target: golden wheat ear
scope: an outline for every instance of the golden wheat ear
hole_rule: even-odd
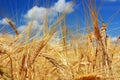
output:
[[[16,35],[19,35],[19,33],[15,25],[12,21],[7,18],[5,18],[8,23],[13,29],[15,31]]]
[[[91,74],[83,76],[82,76],[74,80],[107,80],[104,78],[102,78],[98,76],[95,74]]]

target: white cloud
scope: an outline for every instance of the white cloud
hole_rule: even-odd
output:
[[[32,37],[36,35],[37,33],[41,34],[42,32],[42,30],[43,26],[42,28],[43,25],[38,23],[38,21],[34,20],[31,22],[31,21],[24,25],[19,26],[18,29],[19,32],[24,32],[28,31],[30,26],[32,26],[32,28],[30,32],[30,37]],[[26,34],[23,35],[26,36]],[[40,36],[39,34],[38,36]]]
[[[58,2],[57,2],[52,6],[49,8],[35,6],[33,7],[29,10],[28,11],[24,16],[26,21],[27,21],[27,24],[25,25],[21,25],[18,29],[20,32],[24,30],[26,29],[24,28],[28,27],[28,25],[33,19],[33,29],[36,30],[38,29],[36,28],[39,28],[43,26],[43,23],[45,19],[47,14],[48,14],[49,24],[50,26],[51,24],[50,23],[54,22],[54,21],[57,16],[57,14],[63,12],[65,8],[66,10],[67,7],[71,8],[67,11],[69,13],[73,11],[73,8],[71,6],[71,2],[67,2],[64,0],[58,0]]]
[[[32,19],[40,21],[40,22],[44,20],[44,18],[47,13],[47,9],[43,7],[34,6],[33,8],[29,10],[25,16],[25,18],[30,19]]]
[[[65,10],[63,9],[65,9],[70,6],[68,5],[71,5],[70,2],[65,2],[65,0],[58,0],[57,4],[56,2],[55,5],[53,7],[54,10],[58,12],[61,12]],[[73,10],[71,7],[70,12]]]
[[[62,12],[68,7],[70,7],[69,11],[67,12],[72,12],[73,10],[73,9],[71,6],[70,8],[71,2],[67,2],[64,0],[57,0],[59,1],[55,3],[54,6],[53,6],[49,8],[35,6],[29,10],[28,11],[26,15],[25,14],[25,18],[29,19],[27,20],[32,19],[37,20],[41,22],[45,19],[46,14],[48,13],[48,16],[51,17],[57,16],[57,13],[61,13]]]
[[[28,24],[22,25],[18,27],[18,31],[21,32],[26,30],[30,25],[32,22],[32,31],[37,31],[42,29],[42,25],[38,23],[39,22],[35,20],[31,22],[28,22]]]
[[[54,6],[53,5],[53,10],[54,8],[57,12],[61,12],[65,9],[67,2],[66,4],[65,0],[58,0],[57,4],[56,2]]]
[[[8,21],[7,23],[6,18],[2,18],[4,19],[0,20],[0,24],[3,25],[8,25]]]
[[[18,27],[18,31],[22,32],[23,31],[25,30],[27,26],[26,25],[22,25]]]
[[[117,37],[112,37],[111,40],[113,42],[117,41]]]

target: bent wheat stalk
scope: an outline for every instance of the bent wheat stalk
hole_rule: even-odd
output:
[[[19,33],[16,27],[12,21],[7,18],[6,19],[6,20],[8,23],[13,29],[15,31],[16,35],[19,35]]]

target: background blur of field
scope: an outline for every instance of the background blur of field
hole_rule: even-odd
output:
[[[86,25],[86,32],[88,33],[83,33],[79,31],[80,27],[73,31],[74,30],[69,29],[66,24],[66,16],[68,11],[70,10],[72,6],[75,6],[75,1],[72,1],[68,7],[66,7],[58,17],[51,27],[48,27],[49,23],[48,14],[46,14],[44,22],[44,27],[38,31],[34,35],[33,26],[34,28],[33,21],[30,21],[30,23],[27,28],[26,28],[21,32],[19,34],[19,32],[14,24],[10,19],[6,18],[6,20],[16,34],[12,35],[8,33],[0,34],[0,80],[120,80],[120,63],[119,65],[120,57],[120,50],[119,38],[113,41],[111,39],[107,34],[106,32],[107,26],[104,22],[98,23],[98,15],[99,15],[96,9],[95,0],[88,0],[82,2],[85,15],[84,13]]]

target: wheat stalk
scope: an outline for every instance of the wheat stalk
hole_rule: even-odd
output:
[[[16,27],[12,21],[7,18],[6,19],[6,20],[8,23],[13,29],[15,31],[16,35],[19,35],[19,33]]]

